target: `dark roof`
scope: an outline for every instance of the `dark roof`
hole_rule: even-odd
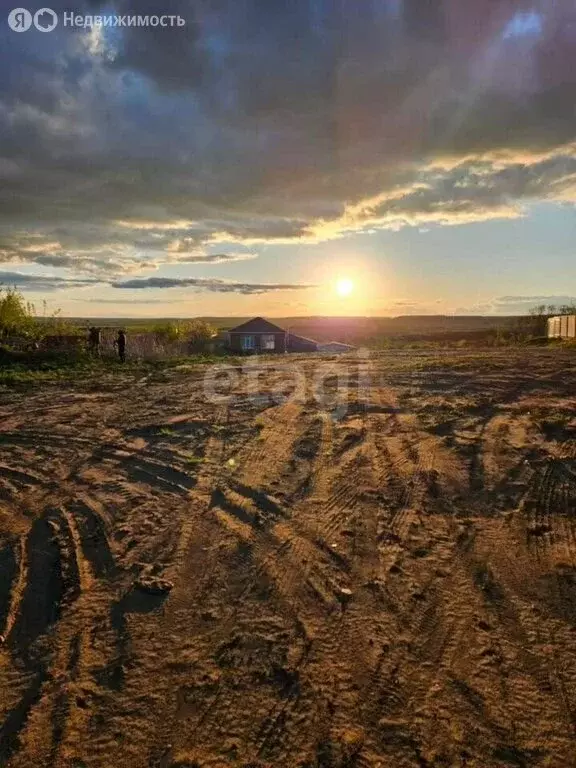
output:
[[[285,330],[261,317],[256,317],[229,330],[230,333],[285,333]]]

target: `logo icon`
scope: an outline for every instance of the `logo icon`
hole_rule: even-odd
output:
[[[51,8],[42,8],[34,14],[34,24],[37,29],[42,32],[51,32],[58,25],[58,16]]]
[[[16,8],[11,11],[8,16],[8,24],[11,29],[16,32],[23,32],[28,30],[32,24],[32,15],[26,8]]]

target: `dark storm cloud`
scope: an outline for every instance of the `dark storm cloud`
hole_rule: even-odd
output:
[[[165,14],[180,17],[186,22],[184,26],[168,30],[168,35],[159,34],[159,30],[154,27],[131,27],[126,30],[117,56],[114,61],[114,67],[137,70],[152,78],[163,87],[176,89],[193,88],[201,84],[205,70],[209,65],[209,57],[203,42],[201,23],[197,18],[198,5],[187,0],[163,0],[160,9],[157,0],[138,0],[137,7],[133,0],[124,0],[118,3],[119,13],[132,14],[136,9],[139,15]]]
[[[353,0],[167,0],[160,10],[156,0],[117,0],[113,9],[120,15],[168,14],[184,18],[184,27],[72,29],[59,26],[55,32],[15,34],[1,27],[3,66],[0,78],[0,212],[1,260],[121,275],[171,262],[219,263],[247,257],[244,253],[217,256],[209,252],[216,242],[252,244],[322,240],[348,231],[429,223],[448,224],[521,214],[522,203],[534,199],[575,202],[576,7],[572,0],[475,0]],[[75,13],[111,13],[111,3],[86,0],[75,3]],[[32,247],[21,247],[21,240],[32,232],[40,238]],[[68,2],[57,0],[50,5],[61,13],[70,10]]]

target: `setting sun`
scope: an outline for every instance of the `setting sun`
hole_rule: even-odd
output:
[[[351,279],[343,278],[336,283],[336,291],[340,297],[344,297],[348,296],[352,293],[354,288],[354,284]]]

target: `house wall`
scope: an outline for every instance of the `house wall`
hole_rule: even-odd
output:
[[[256,353],[262,351],[262,337],[271,335],[273,334],[254,333],[241,333],[229,332],[229,348],[233,351],[241,353],[244,352],[249,354],[242,347],[242,337],[247,336],[255,336],[255,349],[252,351]],[[273,352],[270,350],[264,350],[264,352],[268,354],[275,353],[282,353],[286,351],[286,334],[283,332],[274,334],[275,340],[275,348]]]

